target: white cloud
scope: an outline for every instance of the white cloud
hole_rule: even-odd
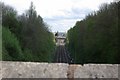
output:
[[[52,21],[50,22],[49,20],[48,24],[51,24],[52,28],[52,30],[62,32],[67,32],[67,30],[74,26],[74,25],[76,22],[77,21],[82,20],[80,19],[71,19],[67,20],[69,19],[64,20],[66,19],[62,20]],[[70,24],[71,22],[72,24]],[[64,26],[63,27],[63,25],[64,25]],[[56,28],[56,26],[57,26],[57,27]]]
[[[33,1],[34,4],[36,8],[37,13],[41,15],[47,24],[48,23],[51,27],[52,25],[52,31],[67,31],[70,27],[74,26],[75,22],[78,20],[80,20],[84,18],[85,16],[86,15],[91,12],[95,10],[99,10],[98,9],[101,3],[110,3],[112,0],[4,0],[1,2],[5,2],[4,3],[12,6],[15,7],[19,14],[21,14],[27,10],[29,8],[31,1]]]

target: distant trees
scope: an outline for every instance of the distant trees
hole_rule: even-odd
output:
[[[15,11],[13,7],[7,6],[3,4],[3,8],[2,10],[3,14],[2,17],[3,21],[2,26],[3,24],[3,30],[2,34],[3,36],[3,40],[4,40],[2,44],[3,44],[3,60],[15,60],[32,61],[51,61],[52,59],[51,55],[52,56],[54,49],[53,34],[49,31],[48,27],[44,22],[41,16],[39,14],[38,16],[34,6],[32,2],[30,7],[28,11],[27,9],[27,12],[22,14],[23,15],[17,15],[17,11]],[[7,49],[8,46],[11,49]],[[19,54],[20,54],[22,55],[19,56]],[[15,42],[15,43],[12,42],[16,41]],[[10,57],[5,57],[8,56]],[[18,55],[18,58],[17,56]]]
[[[68,36],[67,36],[69,41],[68,46],[67,44],[69,50],[72,54],[73,58],[74,56],[75,63],[82,63],[80,64],[87,63],[120,63],[120,54],[118,52],[118,34],[119,36],[118,27],[119,27],[118,12],[120,12],[120,10],[118,6],[120,5],[120,2],[114,2],[110,4],[105,4],[101,5],[100,9],[98,11],[91,13],[90,14],[86,16],[86,18],[81,21],[77,21],[75,26],[68,31]]]

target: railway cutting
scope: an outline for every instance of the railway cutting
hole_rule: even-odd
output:
[[[54,62],[57,63],[73,63],[73,59],[71,58],[70,54],[66,48],[65,46],[66,34],[64,33],[58,33],[58,31],[55,35],[56,47],[55,55],[54,58]]]

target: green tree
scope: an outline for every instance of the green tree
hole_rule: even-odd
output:
[[[119,35],[118,29],[119,25],[118,21],[118,13],[120,9],[118,9],[119,3],[120,2],[114,2],[110,4],[105,4],[101,5],[99,10],[95,12],[91,13],[85,17],[86,18],[82,20],[77,22],[76,23],[74,27],[68,31],[68,39],[69,41],[68,48],[71,52],[75,60],[75,63],[109,63],[120,63],[119,61],[120,61],[118,57],[120,57],[119,53],[118,52],[118,33]]]
[[[50,32],[48,27],[44,22],[41,16],[39,14],[38,16],[34,6],[32,2],[30,7],[28,11],[27,9],[27,12],[22,14],[23,15],[17,15],[17,13],[13,8],[9,6],[9,7],[3,4],[3,11],[1,12],[6,13],[2,16],[4,19],[2,24],[4,28],[3,29],[4,32],[1,33],[3,33],[3,37],[4,41],[2,44],[3,44],[3,55],[4,59],[2,60],[16,60],[33,61],[50,61],[48,62],[52,61],[52,57],[54,49],[53,34]],[[24,55],[24,57],[20,57],[22,56],[18,54],[20,54]],[[15,43],[12,42],[16,41],[15,42]],[[11,39],[12,38],[14,39]],[[9,40],[6,40],[7,39]]]

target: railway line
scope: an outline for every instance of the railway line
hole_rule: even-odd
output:
[[[60,45],[58,46],[57,46],[54,58],[54,62],[57,63],[69,63],[69,64],[73,63],[73,61],[71,57],[70,56],[70,55],[64,45]]]

